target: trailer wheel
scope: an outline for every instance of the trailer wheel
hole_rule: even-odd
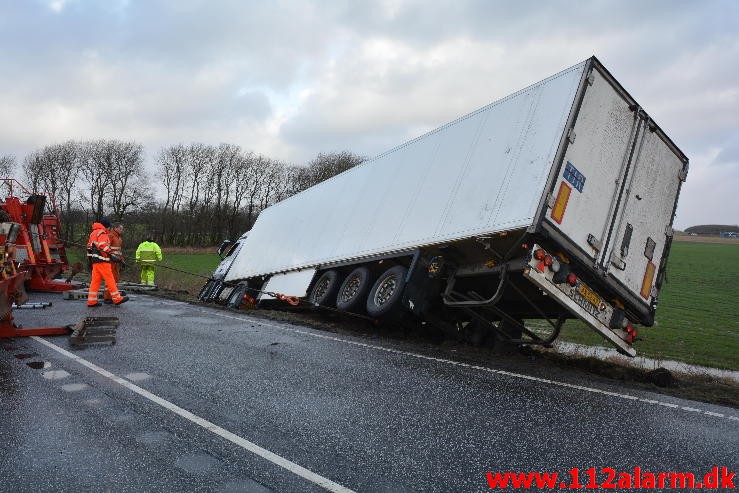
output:
[[[367,296],[372,286],[372,275],[370,270],[366,267],[362,266],[355,269],[344,280],[339,289],[336,301],[336,306],[339,310],[357,313],[364,312]]]
[[[394,311],[397,306],[400,306],[400,302],[406,283],[407,268],[403,266],[399,265],[386,270],[377,280],[371,290],[367,300],[366,306],[368,315],[379,318],[388,316]]]
[[[206,296],[210,289],[214,281],[210,280],[203,285],[197,296],[197,300],[204,301]]]
[[[217,302],[220,295],[223,290],[224,290],[225,286],[221,281],[215,281],[213,288],[208,295],[206,301]]]
[[[210,301],[214,297],[214,293],[219,290],[220,282],[215,280],[209,280],[206,284],[201,290],[198,296],[198,300],[205,302]]]
[[[226,306],[233,309],[239,309],[243,302],[244,296],[249,290],[248,282],[241,282],[234,288],[229,297],[227,301]]]
[[[330,270],[323,273],[315,283],[308,299],[313,303],[324,306],[335,307],[338,293],[343,280],[339,272],[335,270]]]

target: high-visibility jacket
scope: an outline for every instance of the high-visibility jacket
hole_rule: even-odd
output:
[[[162,260],[162,253],[159,245],[154,242],[144,241],[138,247],[136,253],[136,261],[143,263],[152,263]]]
[[[110,255],[111,251],[110,239],[106,228],[100,223],[97,222],[92,225],[93,230],[90,235],[87,245],[87,254],[88,260],[92,263],[107,262],[111,261]]]
[[[123,259],[122,250],[122,239],[119,233],[115,229],[111,229],[108,234],[110,242],[111,249],[111,253],[119,258]]]

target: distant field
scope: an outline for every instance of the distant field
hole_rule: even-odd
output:
[[[698,235],[694,236],[682,234],[675,237],[675,240],[681,242],[706,243],[717,243],[724,244],[739,245],[739,238],[734,238],[714,236],[704,236]]]
[[[659,359],[674,359],[696,364],[735,370],[739,370],[739,271],[739,242],[732,240],[713,243],[702,243],[689,236],[689,241],[674,241],[668,267],[667,282],[663,288],[654,328],[639,327],[640,340],[635,345],[639,354]],[[219,262],[218,255],[200,249],[195,253],[170,253],[164,248],[165,265],[209,277]],[[161,268],[157,271],[157,283],[163,287],[196,295],[206,279]],[[563,330],[562,339],[585,344],[607,345],[599,336],[579,322],[569,321]],[[135,265],[124,270],[123,279],[138,280],[138,272]]]
[[[214,253],[176,253],[168,254],[165,249],[163,264],[170,267],[207,277],[211,275],[220,262],[218,255]],[[156,280],[157,284],[165,288],[180,291],[186,291],[194,296],[198,294],[202,285],[206,282],[206,278],[185,274],[172,270],[160,267],[156,273]],[[211,251],[216,252],[214,247]]]

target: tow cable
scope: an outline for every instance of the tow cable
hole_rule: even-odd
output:
[[[247,286],[245,289],[257,294],[261,293],[272,297],[280,301],[284,301],[292,306],[297,306],[303,304],[329,311],[335,312],[376,323],[377,320],[368,316],[344,311],[331,307],[308,301],[297,296],[291,296],[270,291],[266,291],[253,288]],[[163,264],[155,264],[159,267],[200,278],[210,281],[218,281],[212,277],[187,271]],[[62,242],[82,247],[87,248],[86,243],[85,245],[68,240],[61,239]],[[221,281],[225,286],[234,287],[238,286],[238,283],[226,281]],[[124,261],[122,265],[127,265]]]
[[[377,319],[365,315],[343,311],[335,308],[308,301],[297,296],[290,296],[270,291],[261,290],[246,286],[245,290],[250,291],[256,294],[261,293],[286,302],[292,306],[306,305],[328,311],[339,313],[343,315],[361,319],[369,321],[374,324],[377,324]],[[198,277],[211,281],[216,281],[214,278],[190,272],[161,264],[157,266]],[[220,281],[225,285],[231,287],[236,287],[239,283],[224,281]],[[245,293],[244,299],[249,295]]]

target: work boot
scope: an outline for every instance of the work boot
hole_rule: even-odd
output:
[[[119,302],[114,302],[113,304],[117,306],[126,302],[129,301],[129,297],[127,296],[123,296]]]
[[[95,302],[97,303],[91,305],[89,304],[86,306],[89,308],[94,307],[98,307],[103,305],[99,302]]]

